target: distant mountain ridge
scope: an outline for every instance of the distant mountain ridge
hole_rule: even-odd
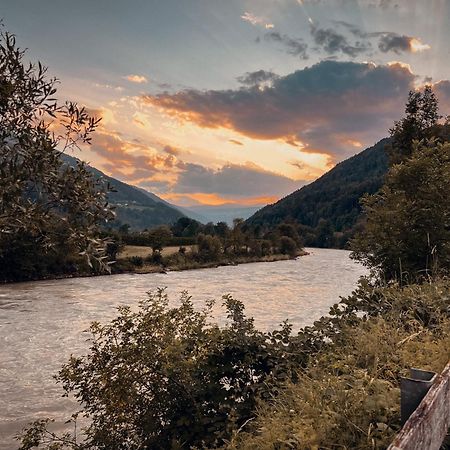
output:
[[[246,219],[253,215],[260,207],[256,206],[244,206],[225,204],[223,205],[214,206],[208,205],[197,205],[188,207],[182,210],[199,215],[199,216],[204,218],[203,223],[210,222],[216,223],[219,222],[225,222],[231,226],[233,222],[233,219],[238,218]]]
[[[377,144],[348,159],[341,162],[328,172],[313,182],[303,187],[275,203],[264,207],[258,211],[246,221],[246,226],[257,231],[271,229],[281,222],[290,221],[298,223],[306,245],[321,247],[344,247],[349,238],[353,235],[361,216],[360,198],[366,193],[373,194],[381,187],[385,175],[388,169],[388,161],[385,151],[385,145],[390,141],[386,138],[381,140]]]
[[[116,227],[127,223],[133,230],[141,230],[147,228],[151,228],[159,225],[172,224],[182,217],[189,217],[198,220],[195,214],[191,214],[165,201],[154,194],[143,189],[128,184],[107,175],[94,167],[87,165],[89,171],[97,178],[102,178],[108,182],[114,188],[115,192],[109,192],[107,197],[110,204],[115,207],[116,217]],[[78,159],[64,153],[61,158],[68,164],[73,166],[77,164]]]

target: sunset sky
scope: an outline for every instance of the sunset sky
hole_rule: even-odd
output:
[[[386,136],[394,120],[401,117],[408,91],[425,83],[433,83],[440,100],[442,113],[450,112],[449,51],[450,0],[221,0],[70,0],[1,0],[0,13],[5,29],[16,34],[20,46],[29,48],[28,57],[49,66],[50,74],[60,78],[59,98],[79,101],[104,119],[90,149],[76,155],[112,176],[147,189],[178,205],[210,204],[261,205],[272,202],[315,179],[338,162],[360,151]]]

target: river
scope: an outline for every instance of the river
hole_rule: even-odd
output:
[[[265,330],[272,329],[287,318],[294,326],[294,331],[312,322],[328,312],[330,306],[342,296],[350,294],[361,275],[365,274],[364,268],[349,259],[349,253],[341,250],[307,249],[311,254],[294,260],[265,263],[256,263],[210,269],[139,275],[133,274],[20,283],[0,286],[0,450],[8,450],[18,448],[11,438],[29,422],[38,418],[53,417],[59,424],[75,410],[71,399],[61,398],[62,389],[55,384],[52,377],[71,354],[79,354],[85,351],[88,334],[84,332],[94,320],[104,322],[113,318],[119,305],[134,305],[150,291],[164,286],[175,305],[181,291],[186,290],[193,296],[194,303],[199,306],[209,299],[220,299],[223,294],[231,294],[245,304],[247,314],[255,318],[256,327]],[[223,311],[218,300],[214,312],[219,323],[223,323]]]

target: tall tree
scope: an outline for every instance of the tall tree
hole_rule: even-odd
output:
[[[96,236],[97,225],[114,217],[105,200],[106,190],[101,181],[93,179],[81,161],[76,168],[65,165],[60,154],[90,141],[90,135],[98,125],[99,120],[89,116],[84,108],[80,108],[74,103],[59,104],[55,97],[57,79],[47,77],[47,69],[40,64],[25,64],[23,51],[17,47],[15,37],[4,32],[0,37],[0,280],[39,277],[54,271],[76,270],[75,266],[85,260],[89,266],[106,270],[105,242]]]
[[[411,157],[392,167],[389,172],[385,184],[377,194],[364,197],[363,206],[367,219],[364,231],[358,235],[352,242],[353,257],[372,269],[378,270],[381,276],[387,280],[395,279],[403,281],[414,281],[425,276],[450,272],[450,143],[442,143],[431,140],[426,142],[415,142]]]
[[[405,109],[405,117],[395,123],[390,132],[392,138],[391,142],[387,147],[387,151],[391,165],[402,162],[406,158],[411,157],[413,146],[413,142],[431,138],[434,132],[433,128],[441,117],[439,114],[438,101],[431,87],[427,85],[423,91],[410,91]]]

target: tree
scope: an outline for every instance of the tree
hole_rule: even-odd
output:
[[[161,251],[168,243],[172,236],[172,232],[168,226],[163,225],[156,228],[148,232],[148,239],[152,248],[153,253]]]
[[[228,225],[226,222],[220,221],[222,222],[217,222],[217,224],[215,226],[215,231],[218,236],[224,239],[225,239],[229,238],[230,232],[230,230]]]
[[[197,239],[198,249],[198,253],[200,257],[204,260],[209,261],[218,261],[219,257],[222,252],[222,244],[220,240],[217,236],[206,235],[202,234],[199,234]]]
[[[394,126],[390,130],[392,141],[387,147],[387,151],[391,165],[398,163],[411,156],[414,141],[430,138],[433,133],[433,128],[441,117],[438,112],[438,101],[431,87],[427,85],[423,91],[410,91],[405,110],[405,117],[399,121],[395,122]]]
[[[412,156],[390,169],[385,184],[377,194],[364,197],[363,206],[367,219],[364,231],[357,236],[352,242],[353,257],[373,269],[380,271],[382,276],[387,280],[396,279],[403,281],[413,281],[423,276],[442,272],[449,273],[450,263],[450,143],[440,143],[432,140],[427,142],[417,142],[413,145]]]
[[[282,236],[280,239],[279,248],[281,253],[283,254],[287,254],[291,256],[293,256],[297,253],[298,249],[297,243],[291,238],[286,236]]]
[[[59,104],[55,98],[57,80],[48,78],[46,68],[40,64],[24,64],[24,52],[16,46],[15,36],[3,32],[0,36],[0,279],[18,279],[38,277],[54,271],[74,271],[82,265],[82,258],[90,266],[97,270],[107,269],[105,252],[106,242],[97,236],[97,226],[113,218],[113,214],[106,201],[106,186],[99,180],[93,179],[82,161],[75,168],[63,163],[61,156],[64,152],[77,148],[83,143],[90,143],[90,135],[98,125],[99,120],[89,116],[84,108],[80,108],[74,103]]]
[[[290,223],[283,223],[278,225],[278,230],[281,236],[286,236],[294,240],[296,243],[298,247],[302,247],[303,244],[298,232],[298,231],[295,225]]]

